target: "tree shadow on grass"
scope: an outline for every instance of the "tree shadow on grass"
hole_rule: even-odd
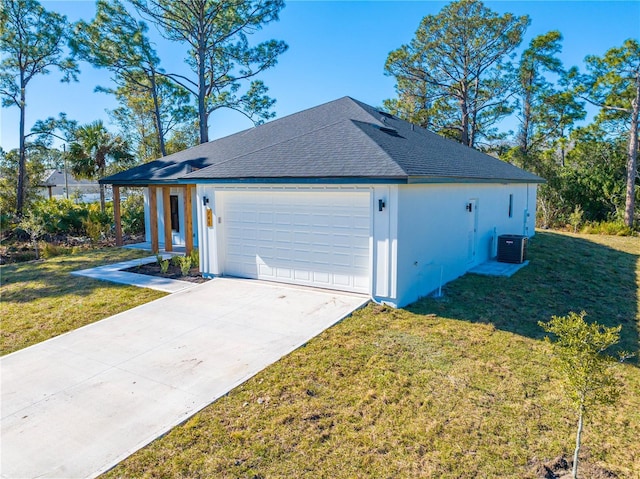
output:
[[[491,323],[498,329],[537,339],[544,338],[545,334],[537,322],[547,321],[554,315],[565,315],[570,311],[587,311],[587,319],[608,326],[622,326],[619,343],[615,351],[628,351],[636,354],[634,361],[638,363],[640,321],[638,307],[637,263],[640,255],[621,251],[580,238],[548,232],[539,232],[529,243],[528,259],[531,263],[510,278],[481,276],[468,274],[446,285],[444,298],[423,298],[405,309],[417,314],[436,314],[442,317],[480,323]]]
[[[115,295],[121,290],[130,286],[71,275],[71,272],[117,262],[126,259],[131,259],[131,252],[115,249],[92,250],[85,255],[75,256],[61,256],[48,260],[35,261],[24,263],[16,263],[4,266],[0,276],[0,286],[4,287],[2,293],[2,301],[6,303],[27,303],[33,300],[60,297],[65,295],[80,297],[88,296],[98,289],[112,289]],[[11,286],[18,284],[18,288]]]

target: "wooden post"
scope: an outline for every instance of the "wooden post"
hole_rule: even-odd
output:
[[[149,187],[149,205],[150,227],[151,245],[152,253],[156,254],[159,252],[158,241],[158,219],[157,204],[156,187],[151,185]]]
[[[119,186],[112,185],[113,195],[114,219],[115,224],[116,246],[123,246],[123,240],[121,218],[121,205],[120,190]]]
[[[172,246],[172,239],[171,216],[170,191],[170,186],[162,187],[163,197],[163,206],[164,228],[164,248],[167,253],[173,251]]]
[[[184,191],[184,203],[185,243],[185,249],[186,255],[189,255],[193,249],[193,228],[192,205],[192,189],[191,185],[186,185]]]

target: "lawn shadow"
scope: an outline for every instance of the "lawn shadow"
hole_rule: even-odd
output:
[[[423,298],[405,309],[417,314],[436,314],[442,317],[478,323],[491,323],[498,329],[537,339],[544,338],[545,334],[538,324],[539,321],[548,321],[552,315],[565,315],[570,311],[587,311],[587,319],[608,326],[622,326],[619,343],[616,349],[636,353],[634,361],[638,364],[639,340],[637,265],[640,254],[631,254],[580,238],[549,232],[538,232],[530,242],[528,258],[531,263],[510,278],[481,276],[468,274],[445,286],[443,298]]]
[[[2,301],[6,303],[26,303],[36,300],[70,295],[78,297],[88,296],[97,289],[114,289],[113,294],[117,295],[119,290],[130,287],[125,285],[73,275],[70,272],[117,262],[123,254],[116,250],[93,250],[90,254],[77,257],[71,256],[60,256],[50,260],[42,260],[4,265],[0,277],[0,287],[4,287],[2,294]],[[11,288],[12,284],[21,284],[20,288]]]

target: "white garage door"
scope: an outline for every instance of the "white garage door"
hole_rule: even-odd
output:
[[[224,213],[222,218],[225,234],[224,259],[224,274],[234,276],[275,281],[365,293],[369,292],[370,193],[366,192],[272,192],[230,192],[224,192]]]

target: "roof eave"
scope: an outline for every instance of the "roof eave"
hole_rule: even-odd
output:
[[[156,185],[160,186],[167,185],[196,184],[291,184],[299,183],[300,184],[405,184],[409,181],[407,177],[248,177],[244,178],[189,178],[160,180],[156,179],[143,180],[139,179],[132,179],[110,180],[106,178],[98,181],[102,184],[110,184],[116,186],[121,186],[142,187],[152,185]]]
[[[471,183],[494,184],[505,184],[520,183],[529,184],[533,183],[540,184],[546,183],[545,179],[537,177],[535,178],[487,178],[465,177],[451,177],[429,176],[412,176],[408,178],[408,184],[451,183],[462,183],[467,184]]]
[[[451,184],[460,183],[469,184],[473,183],[488,184],[511,184],[516,183],[527,184],[544,184],[546,180],[539,178],[486,178],[464,177],[422,176],[398,176],[394,177],[257,177],[235,178],[195,178],[151,179],[147,180],[135,179],[110,180],[107,178],[99,180],[99,184],[110,184],[116,186],[145,187],[151,185],[159,186],[189,184],[317,184]]]
[[[408,177],[246,177],[244,178],[192,178],[180,180],[179,183],[218,184],[314,184],[376,184],[383,183],[400,184],[407,183]]]

